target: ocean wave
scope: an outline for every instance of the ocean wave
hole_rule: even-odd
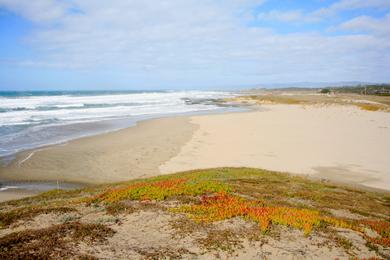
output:
[[[50,141],[57,140],[55,132],[60,132],[64,140],[76,134],[63,131],[58,126],[96,122],[107,120],[126,119],[132,119],[137,120],[142,117],[194,112],[214,111],[220,108],[215,101],[221,98],[230,97],[234,94],[228,92],[206,91],[167,91],[165,92],[141,92],[133,93],[89,92],[63,93],[55,95],[47,92],[36,94],[30,92],[26,95],[14,94],[9,96],[0,94],[0,145],[4,151],[0,151],[0,156],[25,147],[29,148],[44,144]],[[58,127],[53,131],[48,128]]]
[[[3,191],[5,191],[11,189],[16,189],[19,187],[15,186],[0,186],[0,192]]]
[[[203,100],[219,98],[229,95],[228,93],[214,92],[205,92],[194,91],[190,92],[150,93],[143,93],[116,95],[80,96],[54,96],[47,96],[11,98],[2,100],[0,107],[0,125],[16,125],[43,122],[52,119],[56,119],[66,121],[78,120],[92,118],[111,118],[124,116],[141,115],[151,113],[172,113],[194,111],[209,109],[214,109],[210,106],[205,107],[206,103],[197,102],[189,103],[188,100]],[[190,109],[188,105],[192,105]]]

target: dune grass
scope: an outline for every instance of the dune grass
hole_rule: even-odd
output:
[[[385,111],[387,107],[385,105],[377,104],[370,104],[365,103],[361,104],[357,104],[358,107],[363,110],[370,111],[381,111],[379,110]]]
[[[86,224],[75,222],[52,226],[48,228],[33,230],[27,230],[20,232],[10,234],[0,238],[0,259],[54,259],[63,258],[94,259],[89,256],[75,254],[68,245],[69,239],[71,239],[72,243],[85,242],[91,243],[99,241],[103,241],[108,237],[114,234],[113,230],[101,224]]]
[[[10,225],[20,220],[32,219],[34,217],[41,214],[58,213],[65,213],[77,211],[73,208],[67,207],[41,208],[41,207],[36,208],[32,207],[25,207],[27,208],[22,208],[8,211],[0,212],[0,227],[5,227]]]
[[[269,94],[255,95],[250,95],[234,98],[227,101],[233,101],[241,103],[271,104],[299,105],[352,105],[366,111],[379,111],[390,112],[390,97],[363,96],[351,95],[343,95],[343,94],[334,96],[318,95],[314,93],[307,95],[298,94],[288,95],[284,95],[276,93],[267,93]]]

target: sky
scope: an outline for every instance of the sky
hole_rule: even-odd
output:
[[[372,82],[390,82],[390,0],[311,0],[304,1],[244,0],[35,0],[0,0],[0,90],[43,90],[110,89],[114,90],[131,89],[220,89],[239,88],[279,83],[312,82],[343,82],[349,81]]]

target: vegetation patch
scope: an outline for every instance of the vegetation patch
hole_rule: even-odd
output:
[[[84,196],[93,192],[93,191],[98,189],[98,187],[90,188],[79,189],[71,190],[57,190],[57,189],[44,192],[35,196],[23,198],[23,199],[7,201],[0,203],[0,208],[9,207],[16,207],[21,206],[25,207],[28,205],[40,205],[44,206],[49,204],[53,205],[60,204],[64,201],[70,199],[75,199],[76,197],[80,197]]]
[[[41,214],[58,213],[65,213],[77,211],[75,209],[67,207],[45,208],[34,208],[26,207],[28,208],[23,208],[9,211],[1,212],[0,213],[0,227],[4,228],[5,227],[10,225],[20,220],[32,219],[34,217]]]
[[[284,95],[278,92],[274,93],[272,92],[255,95],[248,95],[226,100],[227,101],[233,101],[241,103],[270,104],[300,105],[353,105],[363,110],[370,111],[381,111],[390,112],[390,102],[389,95],[385,96],[364,95],[346,94],[342,92],[335,92],[335,89],[330,89],[326,88],[319,92],[325,94],[338,93],[329,97],[326,95],[319,95],[315,92],[308,92],[307,94],[293,93],[290,95]]]
[[[321,216],[319,212],[314,210],[300,209],[284,207],[275,207],[263,206],[255,201],[249,201],[240,197],[224,193],[218,193],[220,194],[209,196],[201,196],[201,205],[186,205],[171,210],[175,212],[182,212],[187,213],[189,217],[199,222],[207,222],[223,220],[239,216],[248,219],[256,221],[259,225],[260,229],[265,233],[268,232],[272,224],[277,225],[282,225],[297,228],[303,230],[306,235],[310,233],[314,227],[318,227],[322,223],[330,224],[341,227],[346,227],[351,228],[351,225],[344,221],[338,220],[334,218]]]
[[[107,205],[106,207],[106,211],[108,214],[116,216],[116,215],[123,214],[129,214],[133,213],[136,209],[132,206],[121,202],[115,202],[117,203],[112,203]]]
[[[307,102],[288,96],[284,96],[266,95],[262,95],[256,96],[258,95],[254,95],[246,97],[259,103],[274,103],[281,104],[294,105],[303,104],[307,103]]]
[[[381,245],[386,247],[390,247],[390,222],[388,221],[374,220],[364,220],[360,222],[366,226],[375,231],[379,236],[377,237],[370,237],[367,235],[365,235],[366,239],[370,241],[372,243]]]
[[[257,222],[262,233],[268,233],[274,224],[300,229],[306,235],[310,234],[313,229],[328,226],[347,228],[359,232],[374,244],[388,245],[388,235],[381,235],[381,239],[372,239],[365,235],[363,227],[371,228],[380,234],[384,234],[381,230],[371,227],[368,222],[361,222],[330,216],[326,209],[332,208],[353,209],[369,216],[374,209],[377,214],[388,214],[387,198],[374,193],[309,180],[305,178],[263,170],[244,168],[220,168],[206,170],[194,171],[164,176],[133,182],[128,185],[123,185],[118,188],[112,187],[101,193],[87,199],[87,203],[94,203],[105,202],[108,211],[113,213],[123,211],[132,210],[121,204],[124,200],[144,201],[153,200],[160,201],[174,198],[183,204],[178,207],[170,208],[170,212],[185,213],[193,220],[205,223],[239,217]],[[290,205],[291,199],[308,201],[314,205],[307,206],[301,203],[296,206]],[[378,220],[384,223],[390,223],[386,220]],[[181,201],[180,197],[187,198]],[[188,200],[192,197],[197,200]]]
[[[77,254],[71,250],[71,245],[77,244],[78,242],[83,241],[88,243],[104,241],[108,236],[112,236],[115,232],[113,230],[103,225],[97,224],[84,224],[76,222],[52,226],[48,228],[36,230],[28,230],[10,234],[0,238],[0,259],[52,259],[62,257],[73,257]]]
[[[360,109],[370,111],[374,111],[385,110],[386,108],[386,106],[379,104],[371,104],[363,103],[361,104],[357,104],[357,105]]]
[[[207,223],[203,223],[195,222],[184,216],[181,217],[177,219],[176,218],[170,221],[170,225],[176,232],[171,235],[175,238],[182,238],[191,235],[195,232],[205,231],[208,228]]]
[[[207,181],[185,178],[173,178],[171,179],[154,181],[150,182],[139,182],[123,188],[114,189],[110,189],[103,193],[91,199],[90,202],[105,202],[112,203],[127,199],[136,200],[164,200],[176,196],[195,196],[208,193],[212,193],[225,191],[229,191],[229,187],[225,184],[213,181]]]
[[[236,233],[230,230],[213,230],[208,232],[206,237],[205,238],[201,238],[197,240],[201,247],[209,251],[210,250],[218,250],[225,251],[231,253],[237,248],[242,248],[242,242],[239,237]]]
[[[194,253],[193,253],[187,249],[183,248],[175,249],[167,247],[160,247],[158,248],[150,247],[148,248],[133,248],[135,252],[145,257],[145,259],[179,259],[183,257],[185,255],[194,255]]]

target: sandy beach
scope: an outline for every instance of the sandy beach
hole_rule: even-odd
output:
[[[199,127],[191,140],[181,150],[179,154],[160,167],[161,173],[167,173],[192,169],[228,166],[237,167],[242,166],[260,168],[297,174],[303,174],[334,181],[390,190],[390,113],[364,111],[352,106],[310,106],[286,105],[262,105],[262,110],[254,112],[192,117],[191,122]]]
[[[60,181],[91,184],[123,181],[131,179],[194,169],[217,167],[252,167],[312,176],[338,182],[390,190],[390,162],[388,158],[390,151],[390,113],[365,111],[352,106],[338,106],[262,105],[258,110],[247,112],[157,119],[143,122],[134,127],[106,134],[74,140],[64,145],[56,146],[20,153],[10,165],[0,168],[0,177],[7,180],[40,181]]]
[[[165,118],[140,122],[137,126],[105,134],[74,140],[62,145],[51,146],[30,151],[20,153],[12,163],[5,167],[0,167],[0,177],[7,180],[18,181],[57,181],[73,183],[84,183],[91,184],[117,182],[136,178],[152,176],[159,174],[158,166],[177,154],[182,146],[189,141],[196,127],[189,122],[189,118],[183,117],[176,118]]]

